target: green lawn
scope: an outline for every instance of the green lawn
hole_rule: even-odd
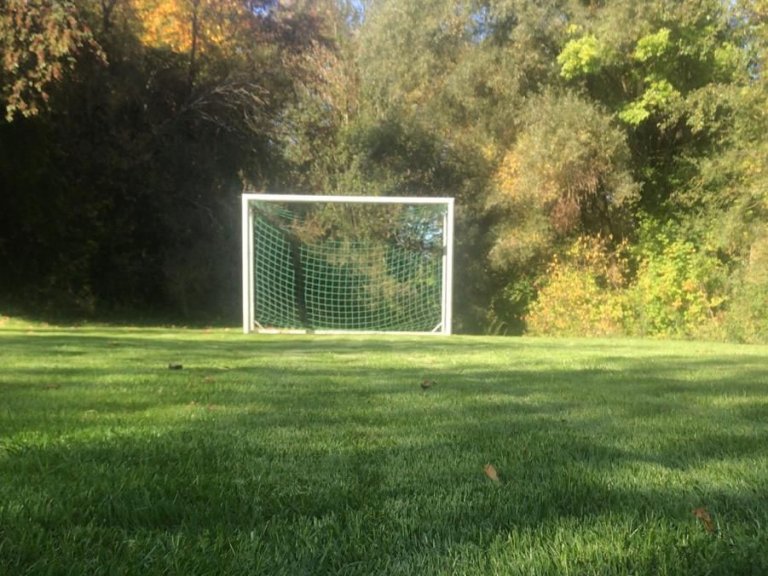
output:
[[[768,574],[768,347],[631,340],[573,340],[473,337],[244,336],[237,331],[102,327],[57,328],[0,318],[0,575],[31,574],[241,574],[245,575],[354,574],[522,574]],[[692,512],[699,507],[711,514],[714,533]],[[491,462],[499,472],[501,483],[490,481],[482,471]],[[426,392],[418,386],[425,376],[437,382]]]

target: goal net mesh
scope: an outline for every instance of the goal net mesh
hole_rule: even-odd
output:
[[[286,204],[270,202],[254,202],[253,207],[253,300],[255,325],[265,329],[349,330],[374,331],[433,331],[439,328],[442,314],[444,221],[445,207],[440,205],[364,204]]]

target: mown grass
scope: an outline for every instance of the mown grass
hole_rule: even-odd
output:
[[[0,574],[268,574],[477,574],[768,574],[768,347],[652,341],[410,337],[244,336],[235,331],[83,326],[63,329],[5,319],[0,321]],[[691,511],[705,507],[717,528],[711,533]],[[485,463],[493,463],[503,480],[497,485],[482,474]],[[437,381],[427,392],[418,386],[424,376]],[[183,363],[182,370],[168,370],[171,362]]]

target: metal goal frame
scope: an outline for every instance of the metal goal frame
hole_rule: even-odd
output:
[[[254,244],[254,216],[252,206],[258,202],[295,203],[323,203],[441,205],[445,206],[442,237],[443,243],[441,321],[430,332],[416,332],[416,334],[431,334],[450,335],[452,330],[453,239],[454,235],[454,198],[450,197],[351,196],[286,194],[246,193],[241,198],[242,214],[242,304],[243,332],[247,334],[254,332],[325,333],[341,333],[414,334],[414,332],[398,332],[360,330],[266,329],[257,325],[255,320],[254,283],[254,256],[256,248]]]

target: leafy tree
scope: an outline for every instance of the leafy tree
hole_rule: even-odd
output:
[[[50,97],[50,87],[73,69],[78,54],[84,50],[91,50],[103,58],[103,54],[73,1],[65,0],[44,0],[37,2],[29,2],[25,0],[4,0],[0,14],[0,56],[2,63],[0,70],[0,95],[5,102],[5,118],[10,122],[17,114],[26,117],[37,115],[44,108]]]
[[[544,267],[559,248],[580,234],[598,234],[619,238],[625,233],[627,208],[637,194],[637,188],[629,171],[629,153],[623,133],[614,125],[606,114],[592,104],[572,94],[559,95],[547,94],[532,102],[527,112],[526,127],[515,144],[506,154],[495,177],[495,189],[489,200],[491,208],[499,212],[502,217],[495,232],[495,242],[489,256],[495,268],[516,276],[545,273]],[[522,315],[527,302],[522,300],[515,314]]]
[[[369,126],[413,125],[428,133],[442,153],[432,156],[434,163],[420,165],[419,172],[453,175],[453,182],[445,178],[442,193],[457,196],[459,203],[457,236],[462,242],[457,251],[458,265],[468,272],[458,289],[462,309],[457,311],[458,324],[466,329],[479,330],[483,328],[493,294],[508,283],[508,279],[497,275],[488,266],[487,253],[494,241],[491,223],[494,217],[485,208],[489,187],[496,165],[517,136],[523,124],[520,112],[524,109],[526,98],[540,90],[558,75],[554,60],[562,27],[562,2],[493,2],[432,0],[422,3],[388,0],[375,3],[366,11],[366,20],[360,31],[360,111]],[[408,147],[391,147],[392,153],[412,156]],[[449,159],[453,169],[445,170],[445,159]]]
[[[594,100],[604,103],[627,127],[636,178],[643,184],[643,208],[651,213],[674,212],[676,206],[668,201],[681,182],[695,176],[695,159],[709,154],[716,145],[733,107],[732,86],[748,80],[748,60],[742,47],[742,26],[728,5],[717,0],[671,2],[664,0],[647,0],[643,2],[611,2],[583,14],[569,30],[571,36],[558,57],[562,77],[571,84],[579,87]]]
[[[500,235],[491,257],[499,267],[511,262],[525,263],[542,251],[547,252],[556,240],[580,231],[603,232],[619,232],[620,209],[635,197],[637,189],[628,170],[629,155],[624,136],[601,111],[589,103],[573,95],[555,96],[548,94],[533,101],[529,109],[527,126],[513,147],[505,156],[495,180],[497,187],[490,204],[511,211],[508,231]],[[530,232],[530,240],[523,231]]]
[[[0,187],[13,193],[0,196],[0,255],[9,263],[0,281],[3,300],[16,299],[38,309],[96,311],[125,307],[216,315],[236,315],[239,230],[236,197],[246,180],[263,187],[278,179],[280,151],[275,149],[277,130],[275,119],[294,97],[294,75],[298,62],[322,35],[323,17],[299,6],[284,10],[271,3],[229,1],[188,3],[133,0],[78,2],[77,25],[90,30],[107,57],[99,61],[84,51],[73,52],[68,74],[46,87],[50,111],[32,118],[21,117],[0,126]],[[162,9],[175,16],[159,22]]]

